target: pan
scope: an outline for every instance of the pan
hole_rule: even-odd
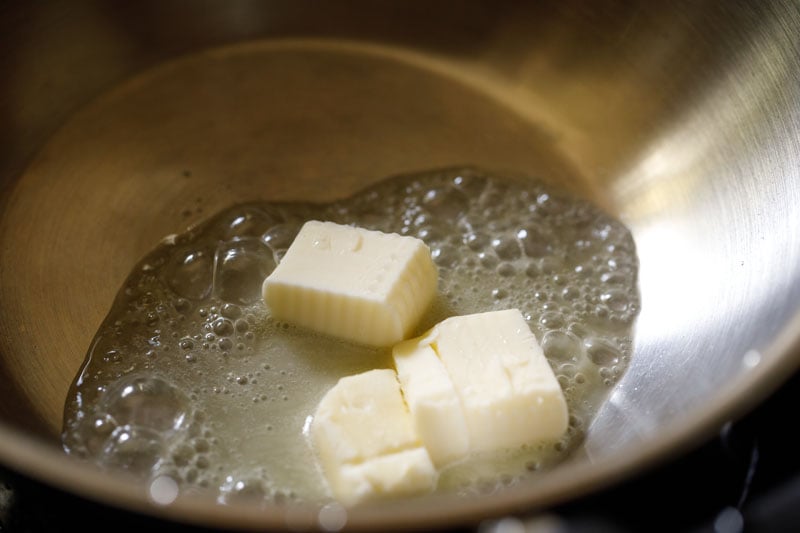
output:
[[[103,503],[179,521],[226,528],[331,527],[331,509],[312,505],[213,505],[191,493],[165,502],[119,471],[101,471],[64,454],[61,445],[62,414],[70,386],[116,294],[132,267],[167,235],[182,232],[232,204],[257,200],[326,202],[345,198],[387,176],[462,165],[546,179],[599,206],[629,227],[638,256],[641,311],[634,325],[631,362],[593,418],[581,446],[562,464],[534,480],[475,498],[446,494],[358,507],[336,516],[335,528],[437,527],[476,523],[483,518],[544,508],[605,487],[699,443],[724,422],[757,405],[797,369],[800,331],[800,112],[800,13],[793,2],[611,2],[467,3],[458,6],[350,1],[324,5],[284,2],[193,3],[177,1],[126,4],[6,2],[1,8],[0,170],[0,462],[47,484]]]

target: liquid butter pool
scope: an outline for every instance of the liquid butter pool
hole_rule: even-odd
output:
[[[94,339],[66,400],[63,433],[64,450],[106,468],[126,470],[146,481],[169,479],[180,492],[206,492],[223,504],[236,499],[279,502],[288,500],[323,501],[329,497],[304,432],[319,400],[340,377],[391,365],[391,349],[372,349],[325,337],[272,319],[260,298],[261,286],[306,220],[324,220],[417,237],[428,243],[439,270],[439,297],[418,327],[419,334],[448,316],[512,308],[520,309],[541,345],[565,393],[570,413],[568,433],[559,441],[470,458],[441,472],[438,490],[469,494],[496,491],[558,463],[582,442],[586,428],[612,386],[624,372],[632,352],[632,324],[638,312],[637,261],[633,240],[626,227],[594,206],[534,179],[512,180],[473,169],[456,169],[390,178],[351,197],[325,205],[297,203],[253,203],[234,206],[182,234],[168,237],[134,267]]]

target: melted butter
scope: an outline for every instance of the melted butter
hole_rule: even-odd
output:
[[[168,238],[134,267],[96,336],[65,403],[64,450],[108,468],[129,470],[146,480],[169,475],[183,491],[206,490],[223,503],[233,498],[322,500],[328,497],[303,430],[322,395],[342,376],[391,365],[390,351],[357,346],[272,320],[260,297],[261,282],[273,270],[305,220],[326,220],[419,237],[429,245],[440,272],[439,297],[416,330],[419,334],[448,316],[519,307],[540,343],[566,395],[570,413],[569,431],[560,441],[471,458],[440,473],[439,490],[471,493],[495,490],[555,465],[581,444],[585,430],[610,389],[624,372],[632,351],[631,327],[639,309],[635,247],[627,228],[592,205],[535,180],[516,181],[472,169],[453,169],[388,179],[349,198],[326,205],[259,203],[233,206],[185,233]]]

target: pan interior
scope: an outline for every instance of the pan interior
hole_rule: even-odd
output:
[[[16,335],[3,337],[4,367],[12,383],[24,384],[30,426],[51,437],[59,435],[65,394],[93,336],[131,267],[166,235],[177,233],[230,205],[254,200],[322,202],[342,198],[385,176],[464,163],[545,177],[576,186],[578,175],[539,128],[484,94],[453,79],[400,58],[365,47],[296,43],[280,45],[249,45],[205,53],[158,68],[117,88],[78,113],[60,129],[18,182],[3,218],[3,260],[10,282],[2,285],[4,324],[17,323]]]
[[[795,367],[789,356],[800,293],[798,138],[796,56],[783,28],[798,21],[774,16],[725,18],[711,9],[684,20],[657,19],[657,11],[640,11],[641,28],[674,27],[667,41],[648,40],[634,25],[617,33],[644,46],[625,52],[626,64],[598,56],[596,64],[618,65],[611,75],[583,66],[573,55],[549,54],[561,62],[541,62],[541,56],[494,56],[471,62],[364,44],[298,41],[245,45],[202,53],[137,76],[77,112],[52,137],[7,194],[0,217],[0,346],[3,382],[11,400],[2,406],[3,421],[57,444],[66,391],[92,337],[131,266],[166,234],[177,232],[228,205],[254,199],[327,201],[348,195],[384,176],[466,163],[514,174],[541,176],[559,182],[620,216],[633,231],[641,266],[642,311],[635,334],[636,350],[630,367],[590,429],[584,457],[564,476],[509,496],[506,505],[559,498],[625,466],[624,455],[641,460],[672,443],[754,401]],[[704,54],[687,54],[702,22],[718,18],[727,24],[707,25],[723,43],[748,36],[734,54],[706,48]],[[503,501],[488,499],[473,509],[501,509]],[[420,504],[420,516],[436,516],[435,504]],[[740,32],[744,20],[761,20],[759,27]],[[675,69],[685,61],[697,69]]]

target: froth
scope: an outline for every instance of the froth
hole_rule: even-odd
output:
[[[447,316],[518,307],[541,344],[567,397],[571,415],[568,432],[560,442],[472,458],[447,470],[441,476],[440,489],[468,493],[497,490],[558,462],[581,442],[588,423],[611,387],[623,373],[631,354],[631,328],[639,307],[636,281],[638,265],[632,238],[624,226],[589,203],[564,194],[536,180],[513,181],[471,169],[456,169],[390,179],[347,199],[326,205],[261,203],[234,206],[197,227],[164,242],[134,268],[96,336],[66,403],[63,441],[66,451],[111,468],[123,468],[149,480],[169,476],[181,490],[207,490],[222,504],[243,499],[259,502],[326,498],[301,429],[324,392],[342,376],[390,364],[389,354],[314,335],[270,318],[259,297],[261,282],[273,269],[306,219],[326,220],[419,237],[429,245],[440,273],[440,297],[419,326],[419,333]]]

